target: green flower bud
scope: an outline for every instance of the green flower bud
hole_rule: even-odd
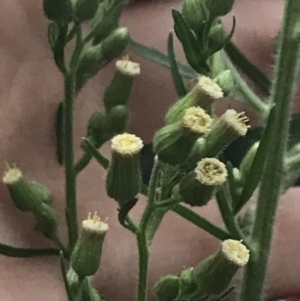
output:
[[[231,71],[230,70],[226,70],[221,73],[214,79],[217,84],[221,87],[224,92],[224,96],[228,96],[230,93],[234,85],[234,82]]]
[[[249,119],[244,115],[244,112],[238,113],[232,109],[228,109],[222,116],[215,120],[210,131],[205,138],[206,140],[205,148],[202,154],[198,154],[200,158],[205,157],[214,157],[218,155],[231,143],[236,139],[242,136],[246,135],[249,127],[248,124]]]
[[[69,21],[73,13],[73,10],[71,0],[43,0],[43,8],[45,16],[50,20],[54,21],[63,22]]]
[[[102,51],[104,59],[108,62],[120,56],[128,45],[130,38],[129,33],[127,28],[122,27],[115,30],[101,43],[102,47]]]
[[[246,211],[242,216],[238,216],[238,217],[237,221],[240,228],[245,237],[250,237],[250,236],[252,233],[252,231],[255,219],[256,211],[256,204],[253,204],[248,207]]]
[[[122,59],[116,62],[116,71],[114,76],[110,83],[105,90],[104,97],[103,101],[105,106],[106,112],[108,112],[114,107],[120,105],[127,105],[132,90],[135,77],[140,74],[140,67],[138,63],[133,62],[129,60],[128,55]]]
[[[42,203],[41,205],[36,208],[34,212],[36,220],[35,230],[40,232],[46,237],[50,239],[53,239],[57,234],[59,219],[57,214],[51,207],[46,204]]]
[[[187,159],[192,148],[197,139],[202,135],[208,132],[210,129],[212,121],[209,115],[205,113],[205,111],[199,107],[191,107],[185,110],[182,121],[175,123],[167,125],[161,129],[155,134],[153,142],[153,148],[157,155],[160,160],[171,165],[176,165],[181,163]]]
[[[209,11],[211,15],[211,16],[216,17],[223,16],[229,13],[232,9],[235,0],[206,0],[206,6]]]
[[[119,28],[109,35],[102,43],[98,45],[85,48],[81,55],[77,71],[76,84],[76,90],[79,91],[86,83],[90,79],[97,74],[100,69],[115,58],[121,55],[127,45],[129,41],[129,34],[127,28]]]
[[[94,45],[98,44],[110,34],[111,32],[119,27],[119,21],[123,10],[127,3],[127,1],[118,0],[116,1],[106,0],[100,5],[96,14],[94,18],[91,22],[91,33],[87,36],[87,40],[93,39],[93,43]]]
[[[34,181],[30,181],[25,177],[20,169],[15,166],[11,168],[7,163],[7,167],[3,177],[3,183],[7,185],[12,199],[15,205],[19,210],[26,211],[35,211],[38,206],[43,203],[51,205],[53,200],[51,194],[47,188],[41,184]]]
[[[216,52],[216,50],[219,50],[224,47],[225,44],[227,39],[227,35],[223,28],[221,24],[215,24],[210,30],[208,37],[208,47],[212,52]]]
[[[76,0],[75,5],[75,13],[78,20],[83,21],[91,20],[95,15],[99,6],[99,5],[102,0]]]
[[[216,187],[222,184],[226,181],[227,175],[227,170],[224,164],[217,159],[213,158],[205,158],[200,161],[195,169],[191,172],[185,175],[182,179],[179,185],[180,189],[180,193],[182,197],[184,202],[192,206],[202,206],[206,205],[213,195],[215,191]]]
[[[167,113],[166,116],[166,123],[170,124],[181,120],[184,114],[185,110],[193,106],[199,106],[205,110],[210,111],[212,103],[216,99],[223,97],[223,93],[221,89],[214,81],[207,77],[201,76],[198,82],[188,94],[173,105]]]
[[[86,137],[92,141],[95,146],[99,147],[104,140],[104,130],[105,118],[104,114],[101,111],[97,110],[91,115],[89,119],[87,129],[87,133]]]
[[[194,269],[194,278],[198,285],[197,292],[194,294],[197,296],[214,295],[218,295],[225,291],[228,287],[236,273],[239,269],[247,264],[249,259],[249,251],[241,242],[234,240],[229,239],[222,242],[221,249],[218,253],[214,254],[198,264]]]
[[[188,268],[186,268],[181,270],[179,274],[180,286],[180,291],[177,297],[177,300],[189,300],[188,296],[189,297],[190,296],[196,291],[197,287],[197,283],[195,282],[194,275],[194,268],[192,267]]]
[[[106,136],[109,139],[114,136],[122,133],[126,131],[128,120],[128,110],[126,106],[120,105],[116,105],[118,106],[113,107],[107,114],[105,118],[105,128]]]
[[[205,20],[205,15],[203,11],[203,0],[184,0],[182,10],[182,14],[185,20],[191,29],[197,34],[200,30],[203,25],[203,23]]]
[[[126,133],[116,136],[111,140],[112,158],[107,172],[106,183],[106,188],[108,196],[118,201],[120,205],[130,202],[140,191],[141,179],[141,174],[139,158],[140,152],[143,146],[142,140],[134,135]]]
[[[295,144],[288,152],[287,155],[290,156],[299,155],[300,153],[300,143]]]
[[[239,168],[242,182],[243,181],[245,181],[249,174],[253,163],[253,161],[256,155],[258,147],[259,147],[259,142],[255,142],[257,143],[254,143],[245,156],[242,161]]]
[[[168,275],[163,277],[155,284],[154,289],[154,294],[155,294],[158,301],[166,301],[175,300],[179,292],[179,278],[176,276],[170,275]]]
[[[75,271],[81,280],[88,276],[94,275],[97,271],[100,265],[102,252],[102,249],[105,236],[109,228],[107,223],[100,220],[96,212],[94,216],[88,215],[88,218],[82,222],[82,227],[81,231],[80,236],[75,246],[70,259],[72,269]]]

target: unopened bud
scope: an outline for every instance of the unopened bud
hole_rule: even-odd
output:
[[[85,48],[81,55],[77,71],[76,82],[76,91],[79,91],[86,83],[90,79],[98,73],[103,66],[119,56],[120,56],[125,49],[129,41],[129,34],[127,28],[119,28],[110,34],[102,43],[95,46],[90,46]]]
[[[112,158],[107,172],[106,183],[106,188],[108,196],[118,201],[120,205],[130,202],[140,191],[141,179],[140,161],[139,158],[140,152],[143,146],[142,140],[135,135],[124,133],[116,136],[111,140]]]
[[[105,90],[104,97],[103,101],[105,106],[106,112],[108,112],[114,107],[120,105],[127,105],[130,97],[134,82],[135,77],[137,77],[140,73],[140,68],[139,64],[129,60],[128,56],[125,56],[124,58],[116,62],[116,71],[114,76],[110,83]]]
[[[180,193],[182,197],[184,202],[192,206],[202,206],[206,205],[213,195],[215,191],[216,187],[222,184],[226,181],[227,175],[227,170],[224,164],[215,158],[205,158],[200,161],[195,169],[191,172],[185,175],[182,179],[179,185],[180,189]]]
[[[87,129],[87,133],[86,137],[91,140],[96,147],[99,147],[104,140],[104,128],[105,118],[104,114],[101,111],[97,110],[91,115],[89,119]]]
[[[223,93],[220,87],[211,79],[205,76],[201,76],[197,83],[189,93],[185,97],[181,99],[172,106],[166,115],[166,121],[168,124],[176,122],[181,120],[184,114],[185,110],[193,106],[199,106],[205,110],[210,111],[211,106],[214,100],[223,97]]]
[[[218,17],[223,16],[229,13],[232,9],[235,0],[207,0],[206,2],[206,6],[209,11],[210,15],[214,17]]]
[[[194,269],[193,267],[189,267],[189,268],[182,269],[179,274],[180,284],[180,292],[177,298],[177,300],[186,300],[188,295],[189,296],[190,296],[196,291],[197,287],[197,283],[195,282],[194,275]]]
[[[230,70],[226,70],[222,72],[214,79],[217,84],[221,87],[224,93],[224,96],[228,96],[230,93],[234,85],[234,82],[231,71]]]
[[[68,21],[71,17],[73,12],[71,11],[73,10],[71,0],[43,0],[43,8],[45,16],[50,20],[55,21],[64,22]]]
[[[199,33],[201,28],[203,25],[204,20],[205,22],[205,15],[203,11],[203,5],[204,0],[184,0],[182,10],[182,14],[185,20],[191,29],[197,34]]]
[[[114,136],[125,132],[127,127],[129,116],[127,107],[122,105],[118,105],[114,107],[107,113],[107,114],[105,118],[105,133],[107,138],[109,139]]]
[[[160,130],[156,133],[153,142],[153,147],[160,160],[171,165],[176,165],[181,163],[187,159],[194,144],[198,138],[206,133],[210,130],[212,121],[209,115],[205,113],[205,111],[199,107],[191,107],[184,111],[183,119],[179,122],[167,125]]]
[[[75,13],[78,20],[83,21],[91,20],[95,15],[97,11],[99,5],[101,1],[102,0],[75,0]]]
[[[81,231],[80,236],[75,246],[71,256],[71,267],[77,274],[81,280],[88,276],[94,275],[97,271],[100,265],[102,252],[103,243],[107,232],[109,228],[107,222],[101,221],[96,212],[92,217],[90,213],[87,219],[82,222],[82,227]]]
[[[91,22],[91,31],[88,35],[87,40],[93,39],[93,43],[94,45],[98,44],[106,38],[111,32],[119,27],[119,22],[122,12],[124,8],[128,2],[123,0],[114,0],[112,1],[104,1],[99,7],[97,12],[95,16]]]
[[[155,294],[158,301],[166,301],[175,300],[179,292],[179,286],[180,282],[178,277],[173,275],[168,275],[163,277],[155,284],[154,289],[154,294]]]
[[[209,257],[197,265],[194,270],[194,276],[195,280],[198,284],[197,291],[204,295],[218,295],[225,291],[230,284],[237,271],[248,263],[249,257],[249,251],[241,242],[236,240],[229,239],[222,242],[221,249],[219,252]]]
[[[251,168],[259,146],[259,142],[255,142],[257,143],[254,143],[245,156],[242,161],[239,168],[242,182],[243,181],[245,181],[250,172]]]
[[[51,207],[46,204],[42,203],[36,209],[34,213],[37,222],[35,226],[35,230],[40,232],[46,237],[52,240],[55,236],[56,238],[58,228],[59,218],[57,214]]]
[[[208,37],[208,47],[212,52],[216,52],[216,50],[219,50],[224,47],[225,44],[227,39],[227,35],[223,28],[223,26],[219,24],[215,24],[210,30]]]
[[[15,205],[19,210],[26,211],[35,211],[38,206],[42,203],[46,204],[51,205],[53,200],[52,196],[49,190],[43,185],[37,182],[28,180],[23,174],[21,170],[15,166],[11,167],[7,164],[5,172],[3,178],[3,183],[7,185],[12,199]]]
[[[127,46],[129,42],[130,38],[129,33],[127,28],[121,27],[115,30],[101,43],[102,47],[102,51],[104,59],[108,62],[112,61],[114,59],[119,57],[123,52]]]

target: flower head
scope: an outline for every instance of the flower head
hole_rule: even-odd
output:
[[[236,240],[229,239],[222,242],[222,254],[224,254],[227,259],[235,265],[241,267],[245,266],[248,262],[249,258],[249,251],[241,242]]]
[[[111,143],[111,147],[113,151],[121,155],[134,155],[138,153],[139,153],[143,146],[143,144],[142,140],[138,137],[132,134],[127,133],[123,133],[112,138]]]
[[[129,61],[129,56],[124,56],[120,61],[119,59],[116,63],[116,69],[121,73],[128,76],[135,77],[140,74],[140,64],[137,63],[130,60]]]
[[[10,167],[8,163],[6,163],[6,169],[4,173],[4,175],[2,180],[4,184],[8,185],[13,184],[19,181],[23,176],[23,174],[21,170],[14,165],[13,167]]]
[[[102,234],[107,232],[109,228],[108,224],[106,222],[102,221],[101,220],[97,214],[97,212],[95,212],[93,216],[89,212],[87,219],[82,221],[82,226],[85,231],[97,234]]]
[[[212,120],[211,118],[202,108],[198,107],[191,107],[186,110],[182,120],[182,125],[183,127],[188,129],[195,133],[204,134],[210,131]]]
[[[203,94],[210,97],[212,99],[216,99],[221,98],[223,97],[223,93],[221,88],[220,87],[215,81],[210,78],[205,76],[201,76],[198,81],[198,82],[194,88],[198,93]]]
[[[248,125],[249,119],[245,114],[244,112],[239,112],[239,113],[232,109],[229,109],[220,117],[226,124],[227,125],[237,133],[237,135],[242,136],[244,136],[247,132],[247,131],[250,126]]]
[[[225,181],[227,177],[227,170],[225,166],[222,162],[215,158],[205,158],[198,162],[196,169],[195,167],[195,169],[196,179],[201,183],[205,185],[212,186],[216,186],[220,185],[225,182]]]

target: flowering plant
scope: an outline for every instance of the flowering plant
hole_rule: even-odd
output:
[[[7,165],[3,178],[15,205],[19,210],[32,213],[36,221],[35,228],[56,245],[56,249],[42,250],[22,250],[11,247],[5,249],[5,255],[36,256],[45,253],[60,255],[61,269],[68,300],[104,300],[104,296],[93,287],[92,278],[100,267],[102,251],[110,221],[100,219],[97,213],[83,221],[80,230],[78,224],[76,179],[93,157],[107,172],[105,180],[107,195],[118,204],[119,223],[136,237],[139,255],[136,301],[147,301],[149,256],[155,234],[167,212],[172,211],[221,240],[220,249],[194,267],[178,267],[178,274],[162,276],[152,290],[158,301],[206,300],[215,301],[225,299],[234,289],[233,280],[239,269],[245,269],[240,296],[240,301],[260,301],[264,295],[264,285],[276,212],[280,196],[294,184],[300,172],[299,141],[289,144],[292,99],[299,70],[300,34],[300,7],[297,0],[286,0],[284,19],[278,41],[274,76],[271,83],[240,53],[231,41],[235,28],[235,18],[229,34],[224,29],[220,18],[231,11],[235,0],[184,0],[181,11],[173,9],[174,31],[183,48],[188,66],[176,60],[173,43],[173,32],[168,36],[168,55],[133,41],[127,28],[121,27],[119,22],[123,9],[132,1],[126,0],[43,0],[44,13],[49,21],[48,37],[54,60],[64,79],[64,95],[57,112],[57,150],[58,160],[65,170],[65,215],[68,228],[68,244],[62,241],[58,229],[60,221],[53,207],[51,192],[42,184],[31,180],[16,166]],[[128,106],[133,86],[143,67],[122,53],[128,48],[149,60],[162,63],[170,68],[178,98],[166,113],[164,126],[154,134],[153,149],[156,154],[149,184],[142,181],[140,155],[144,142],[128,130],[129,111]],[[100,71],[115,59],[115,73],[103,95],[104,110],[97,110],[89,117],[86,134],[81,143],[82,157],[75,163],[73,133],[75,99],[85,85]],[[220,117],[215,114],[215,101],[219,98],[236,95],[256,112],[264,124],[261,139],[251,146],[238,167],[234,167],[224,156],[224,150],[237,139],[246,136],[249,129],[248,119],[244,113],[229,108]],[[195,212],[193,208],[207,205],[215,198],[226,227],[220,228]],[[255,81],[257,85],[268,93],[268,100],[262,100],[239,75],[234,62]],[[138,223],[131,218],[131,211],[142,195],[147,197],[145,209]],[[111,146],[111,159],[104,157],[100,149],[109,141]],[[247,206],[256,189],[258,193],[253,207]],[[186,78],[193,80],[193,88],[187,89]],[[73,47],[71,57],[67,56],[67,46]]]

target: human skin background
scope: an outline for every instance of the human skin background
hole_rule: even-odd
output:
[[[63,168],[57,164],[55,153],[55,113],[63,92],[62,79],[53,62],[46,38],[47,22],[42,13],[41,6],[42,1],[32,0],[0,0],[0,83],[0,136],[2,143],[0,151],[0,162],[14,162],[31,178],[47,185],[53,193],[55,198],[54,206],[58,211],[64,224],[64,177]],[[84,219],[89,211],[97,211],[102,218],[109,217],[110,230],[107,236],[103,254],[103,260],[99,275],[95,276],[95,286],[106,295],[108,301],[134,300],[135,286],[137,271],[137,253],[134,239],[131,234],[120,226],[117,221],[117,210],[115,202],[106,197],[103,185],[105,174],[99,165],[93,162],[78,177],[79,220]],[[300,248],[299,197],[299,189],[291,189],[282,199],[277,220],[275,238],[272,254],[268,282],[268,295],[274,297],[284,297],[297,296],[300,292],[298,280],[300,269],[299,252]],[[150,288],[160,275],[177,272],[183,265],[188,266],[193,265],[203,258],[217,249],[219,242],[182,219],[169,213],[158,232],[151,252],[150,273]],[[59,269],[58,258],[12,259],[0,255],[0,300],[13,301],[17,300],[32,301],[61,301],[66,300]],[[284,1],[274,0],[237,0],[234,10],[237,20],[237,28],[234,39],[245,53],[268,74],[272,72],[270,55],[272,38],[276,35],[280,23]],[[153,133],[162,123],[165,111],[176,98],[169,71],[136,57],[141,64],[142,73],[136,82],[131,102],[131,130],[141,136],[145,142],[150,142]],[[167,33],[172,29],[170,10],[171,6],[179,6],[179,1],[141,1],[127,9],[123,17],[123,24],[129,27],[133,37],[138,41],[165,50]],[[34,222],[31,215],[20,212],[14,208],[6,188],[0,183],[1,200],[0,205],[0,241],[20,247],[47,247],[51,243],[33,231]],[[86,122],[91,113],[101,102],[101,95],[105,86],[113,74],[113,65],[105,70],[84,89],[76,102],[75,121],[75,130],[76,158],[81,154],[79,147],[80,139],[85,133]],[[209,206],[199,211],[213,221],[221,224],[218,212],[213,201]],[[133,213],[135,219],[139,217],[143,207],[142,199]],[[61,229],[65,238],[65,225]],[[106,146],[105,153],[109,156],[109,150]]]

